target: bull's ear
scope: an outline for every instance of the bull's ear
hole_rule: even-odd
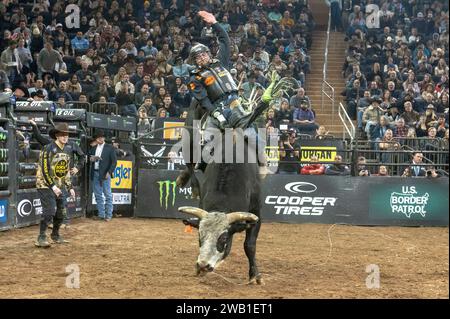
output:
[[[252,227],[257,223],[255,222],[248,222],[238,221],[240,222],[235,222],[230,225],[229,230],[228,230],[230,234],[238,233],[251,228]]]
[[[188,226],[188,225],[198,229],[199,227],[200,219],[198,218],[187,218],[189,219],[184,219],[183,222],[184,224]]]

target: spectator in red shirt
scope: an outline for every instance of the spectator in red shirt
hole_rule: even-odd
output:
[[[301,174],[304,175],[323,175],[325,171],[325,167],[323,164],[317,163],[318,161],[318,157],[314,155],[310,157],[310,164],[306,166],[304,166],[301,170]]]

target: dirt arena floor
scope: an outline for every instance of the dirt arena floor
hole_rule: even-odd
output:
[[[448,228],[360,227],[337,225],[315,225],[263,224],[257,246],[257,254],[260,270],[264,278],[265,286],[246,285],[248,268],[243,246],[244,234],[236,234],[231,254],[215,272],[200,278],[194,275],[194,266],[198,251],[197,232],[185,233],[181,221],[169,220],[118,218],[109,223],[87,219],[79,219],[74,221],[71,229],[63,230],[65,237],[71,240],[71,244],[43,249],[34,248],[34,243],[38,230],[37,226],[0,233],[0,297],[6,298],[278,298],[449,298],[449,237]],[[66,267],[70,264],[77,264],[80,270],[80,289],[70,289],[66,287]],[[370,289],[366,288],[366,267],[371,264],[378,265],[380,272],[380,289]]]

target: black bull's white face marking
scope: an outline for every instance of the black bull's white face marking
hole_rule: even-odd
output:
[[[197,273],[202,275],[207,272],[212,271],[217,267],[219,263],[227,257],[230,251],[232,242],[232,237],[234,233],[242,231],[251,227],[258,221],[258,217],[253,214],[240,212],[227,214],[219,212],[207,212],[198,208],[192,207],[180,207],[178,211],[193,215],[198,218],[185,221],[186,223],[198,228],[199,232],[199,238],[200,252],[197,261]]]
[[[214,269],[218,264],[221,261],[228,255],[229,251],[227,248],[231,246],[232,234],[229,233],[230,226],[224,213],[217,213],[213,212],[200,220],[199,229],[199,238],[200,252],[197,261],[197,272],[210,271]]]

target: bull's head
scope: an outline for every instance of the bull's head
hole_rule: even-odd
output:
[[[199,238],[200,252],[197,261],[197,275],[203,275],[214,270],[218,263],[227,257],[231,249],[232,237],[235,233],[248,229],[254,225],[259,219],[256,215],[245,212],[234,212],[226,214],[219,212],[208,212],[199,208],[193,207],[180,207],[178,211],[195,216],[196,218],[187,219],[183,221],[186,225],[190,225],[198,229],[199,233]]]

